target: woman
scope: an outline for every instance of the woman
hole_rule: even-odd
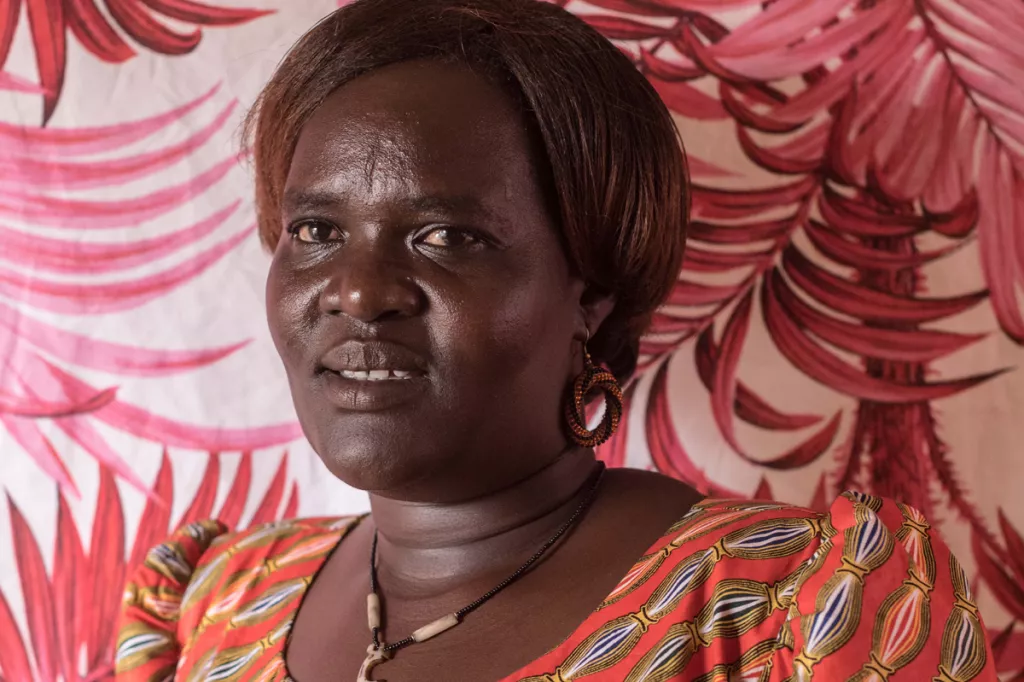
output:
[[[688,190],[683,156],[670,115],[626,57],[581,21],[554,5],[524,0],[359,0],[332,14],[301,39],[280,66],[251,115],[261,237],[274,256],[267,283],[268,319],[306,436],[334,475],[370,493],[372,512],[360,518],[290,520],[231,535],[215,521],[189,526],[155,549],[129,582],[116,660],[121,680],[288,680],[491,681],[805,679],[996,679],[980,620],[960,566],[915,509],[871,497],[848,494],[823,515],[782,505],[706,500],[681,483],[645,471],[604,471],[591,449],[615,429],[621,412],[619,385],[635,369],[639,334],[676,279],[683,249]],[[586,428],[584,395],[603,392],[608,409],[596,430]]]

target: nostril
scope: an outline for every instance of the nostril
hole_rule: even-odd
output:
[[[406,273],[394,272],[399,268],[384,268],[378,263],[374,269],[365,264],[355,267],[348,267],[331,278],[321,295],[320,308],[324,314],[334,316],[344,315],[363,322],[374,322],[388,319],[414,316],[422,310],[425,298],[415,278]]]

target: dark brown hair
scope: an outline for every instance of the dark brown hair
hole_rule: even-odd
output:
[[[334,89],[374,69],[406,60],[431,58],[480,66],[489,76],[510,87],[541,144],[544,166],[539,175],[546,184],[571,267],[590,285],[616,297],[614,310],[589,343],[591,354],[622,380],[635,370],[639,339],[654,311],[671,290],[681,265],[689,200],[685,155],[671,116],[653,88],[616,47],[579,18],[557,6],[537,0],[357,0],[324,18],[292,47],[261,94],[246,121],[246,137],[251,140],[256,179],[256,203],[261,241],[273,250],[282,231],[280,204],[294,149],[304,123]]]

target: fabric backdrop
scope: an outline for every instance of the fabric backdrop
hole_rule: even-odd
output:
[[[970,568],[1007,678],[1024,670],[1024,521],[1022,439],[1024,230],[1024,4],[1013,0],[575,0],[566,5],[622,46],[677,114],[695,182],[691,239],[684,272],[643,347],[642,371],[628,390],[628,420],[600,455],[612,464],[657,469],[715,495],[766,496],[819,508],[846,487],[891,496],[921,508]],[[1,0],[0,10],[0,476],[0,669],[4,680],[100,680],[111,676],[113,622],[126,569],[177,524],[213,515],[238,528],[284,516],[364,510],[366,498],[334,481],[302,440],[263,318],[263,281],[268,260],[256,242],[248,169],[239,151],[239,118],[286,49],[303,31],[337,5],[333,0],[42,0]]]

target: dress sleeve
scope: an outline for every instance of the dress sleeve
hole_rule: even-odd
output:
[[[182,647],[178,626],[181,615],[182,599],[200,559],[217,537],[228,532],[224,525],[215,521],[205,521],[188,525],[175,532],[168,540],[149,551],[144,560],[129,576],[124,592],[116,645],[115,664],[115,679],[119,682],[147,682],[173,679]]]
[[[944,682],[997,681],[992,652],[965,572],[934,529],[916,509],[880,498],[849,492],[838,499],[822,522],[822,544],[805,565],[794,595],[773,662],[770,680],[853,680],[861,682],[940,680]]]

